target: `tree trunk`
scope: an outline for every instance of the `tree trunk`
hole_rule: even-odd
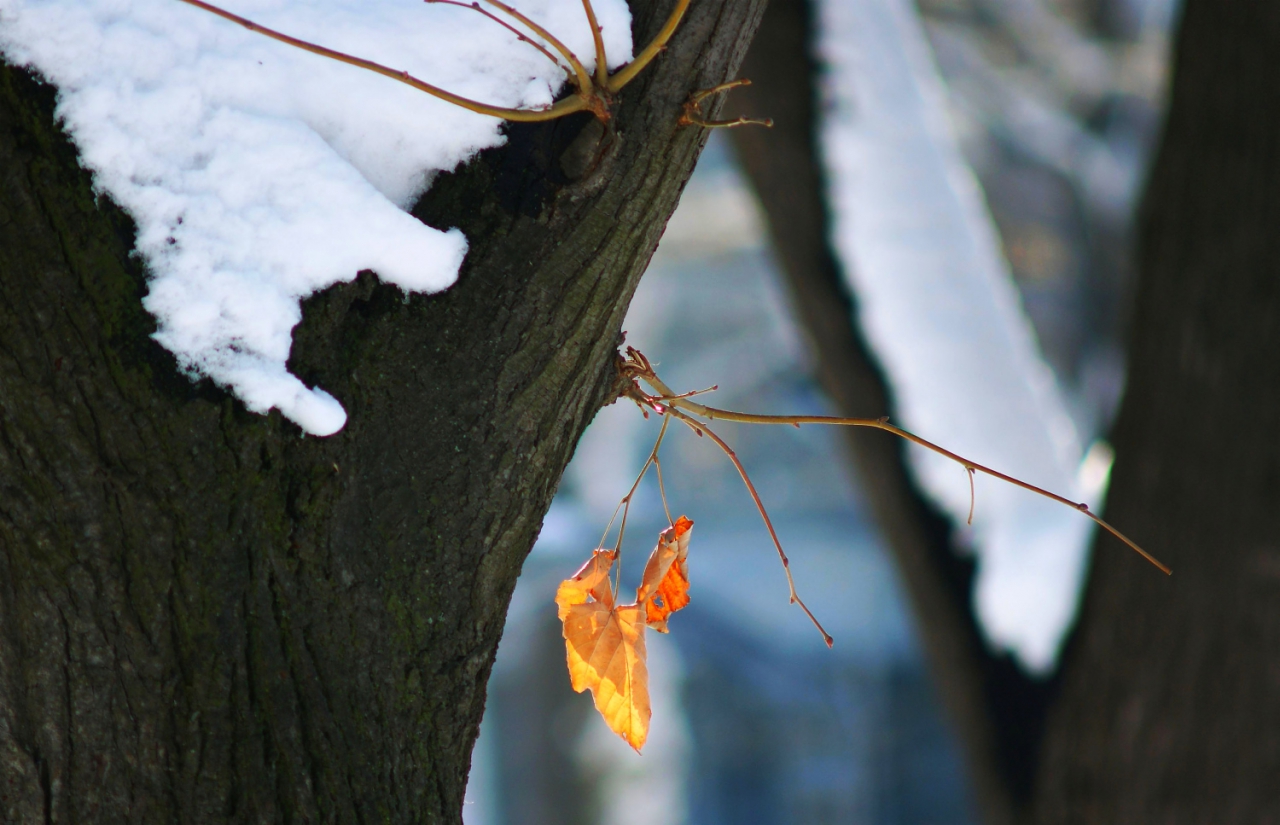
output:
[[[1128,386],[1113,440],[1117,453],[1107,515],[1171,565],[1175,573],[1166,579],[1104,537],[1098,543],[1080,626],[1065,662],[1063,693],[1052,717],[1039,779],[1037,817],[1040,822],[1176,822],[1255,823],[1280,821],[1280,503],[1280,137],[1280,7],[1268,0],[1188,0],[1179,38],[1171,105],[1164,142],[1152,173],[1141,220],[1140,282],[1135,303]]]
[[[472,246],[458,284],[443,294],[406,299],[368,273],[308,300],[289,369],[334,393],[351,415],[346,429],[329,439],[304,438],[277,414],[256,416],[206,380],[193,385],[149,336],[155,327],[138,302],[147,286],[128,217],[100,196],[53,119],[54,91],[18,69],[0,65],[0,819],[10,822],[458,822],[469,761],[511,590],[575,442],[598,408],[615,397],[615,349],[625,308],[705,140],[701,130],[676,126],[687,93],[733,76],[762,8],[762,0],[707,0],[695,3],[665,54],[628,89],[607,129],[586,117],[509,129],[509,144],[438,180],[415,211],[431,224],[462,227]],[[652,37],[672,4],[665,2],[635,8],[636,42]]]

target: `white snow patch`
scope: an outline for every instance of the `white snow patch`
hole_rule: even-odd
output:
[[[302,298],[368,269],[408,292],[434,292],[452,285],[468,245],[459,231],[428,228],[405,212],[437,171],[451,169],[481,149],[501,144],[500,121],[447,104],[393,80],[287,46],[177,0],[0,0],[0,50],[11,63],[32,66],[59,89],[58,113],[100,188],[128,211],[138,224],[137,246],[153,277],[144,305],[158,320],[157,340],[176,355],[183,368],[227,386],[255,413],[277,408],[309,433],[326,436],[341,429],[347,417],[339,401],[320,388],[308,388],[285,368]],[[458,94],[503,107],[531,107],[550,103],[565,74],[532,48],[473,11],[412,0],[225,0],[227,10],[294,36],[382,63]],[[552,31],[584,60],[593,54],[591,33],[578,0],[524,0],[520,10]],[[595,6],[612,65],[630,60],[630,15],[624,0],[597,0]]]
[[[827,65],[830,102],[823,134],[835,216],[834,241],[859,300],[862,325],[891,380],[904,426],[964,456],[1078,501],[1101,491],[1083,489],[1076,478],[1083,451],[1054,378],[1038,352],[978,185],[958,150],[946,116],[944,91],[915,10],[907,0],[826,0],[821,5],[821,54]],[[972,534],[979,561],[974,610],[992,644],[1012,651],[1032,672],[1051,670],[1076,610],[1093,522],[1066,507],[979,474]],[[970,510],[970,490],[965,471],[955,463],[915,447],[910,456],[924,487],[962,524]]]

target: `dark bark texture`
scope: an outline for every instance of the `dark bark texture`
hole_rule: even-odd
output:
[[[1188,0],[1179,37],[1170,111],[1164,141],[1150,180],[1141,221],[1140,283],[1135,302],[1128,387],[1113,437],[1117,455],[1107,514],[1174,568],[1166,579],[1106,538],[1099,540],[1079,630],[1066,661],[1063,694],[1053,714],[1039,777],[1036,819],[1045,822],[1280,823],[1280,466],[1280,91],[1280,6],[1267,0]]]
[[[733,76],[763,7],[761,0],[699,0],[662,57],[626,90],[607,129],[584,117],[511,130],[509,144],[438,180],[415,212],[433,225],[462,227],[472,246],[458,285],[443,294],[406,299],[368,274],[309,299],[296,334],[290,369],[334,393],[350,413],[347,428],[329,439],[305,438],[279,415],[255,416],[208,382],[190,383],[151,339],[152,323],[138,301],[147,289],[144,264],[130,254],[134,229],[126,215],[93,188],[54,119],[55,92],[20,69],[0,65],[0,820],[7,822],[458,822],[469,761],[511,590],[577,438],[599,407],[615,398],[615,347],[625,308],[705,140],[702,131],[675,125],[687,94]],[[672,3],[659,2],[634,8],[637,43],[656,32]]]
[[[856,324],[857,302],[847,287],[830,240],[831,217],[826,202],[818,133],[819,71],[812,50],[816,10],[810,0],[771,0],[742,69],[753,85],[729,100],[728,114],[775,119],[774,129],[738,129],[733,133],[736,151],[767,216],[773,247],[797,317],[808,338],[818,378],[842,416],[873,418],[893,413],[893,399],[885,377]],[[905,442],[882,433],[843,428],[852,467],[894,559],[912,603],[922,643],[941,696],[960,735],[977,800],[990,823],[1012,823],[1030,799],[1037,749],[1055,682],[1028,678],[1006,654],[994,654],[985,642],[969,606],[975,565],[953,547],[951,523],[922,495],[907,468]]]

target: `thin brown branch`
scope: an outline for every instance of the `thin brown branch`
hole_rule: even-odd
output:
[[[684,398],[689,398],[709,393],[718,390],[718,385],[711,385],[713,386],[699,390],[690,391],[669,397],[661,396],[655,397],[654,400],[661,402],[669,401],[673,399]]]
[[[610,77],[602,32],[590,0],[583,0],[584,10],[591,28],[596,56],[596,77],[594,81],[580,60],[566,45],[544,28],[502,0],[482,0],[521,24],[559,53],[570,66],[566,71],[577,93],[544,109],[519,109],[494,106],[457,95],[413,77],[406,71],[396,70],[372,61],[302,40],[258,24],[202,0],[181,0],[258,33],[300,49],[392,78],[433,96],[474,112],[513,121],[532,122],[552,120],[580,111],[589,111],[602,121],[609,120],[611,96],[625,86],[663,50],[678,27],[691,0],[679,0],[660,31],[636,58]],[[469,3],[458,0],[424,0],[429,3],[440,3],[474,9],[514,33],[520,40],[533,46],[560,68],[565,68],[549,50],[509,23],[482,8],[478,0]],[[690,120],[682,116],[681,122],[709,127],[731,127],[759,121],[705,121],[696,110]]]
[[[692,93],[683,105],[683,112],[678,121],[679,125],[694,125],[706,128],[734,128],[746,125],[758,125],[772,129],[773,123],[771,118],[755,119],[742,116],[729,120],[709,120],[703,117],[702,103],[707,97],[736,88],[751,85],[751,80],[742,78]]]
[[[1171,574],[1171,569],[1091,511],[1087,504],[1074,501],[966,458],[889,423],[887,418],[871,419],[828,416],[798,416],[749,414],[706,406],[680,397],[659,379],[646,358],[630,347],[632,373],[658,391],[656,398],[663,398],[670,407],[680,408],[709,420],[722,420],[753,424],[785,425],[818,424],[871,428],[888,432],[950,459],[970,471],[981,472],[1073,508],[1083,513],[1167,575]]]
[[[735,128],[748,125],[756,125],[768,128],[773,126],[772,118],[756,119],[741,117],[731,120],[706,120],[695,114],[684,113],[678,121],[680,125],[692,125],[707,128]]]
[[[728,81],[709,88],[697,91],[691,94],[689,98],[689,103],[695,106],[700,106],[702,101],[709,97],[732,89],[751,85],[750,79],[746,78],[740,78],[732,81]]]
[[[455,6],[475,11],[512,32],[521,41],[535,48],[554,64],[565,72],[569,80],[580,92],[584,91],[579,84],[578,77],[545,47],[506,21],[484,8],[477,2],[462,2],[462,0],[423,0],[429,4],[439,4]]]
[[[833,645],[834,639],[826,631],[798,594],[790,568],[789,560],[782,546],[762,501],[747,472],[731,447],[706,425],[689,417],[674,406],[667,406],[662,412],[664,418],[669,415],[680,420],[700,435],[705,434],[715,442],[735,466],[758,510],[773,542],[782,564],[788,585],[790,601],[800,607],[819,631],[828,647]]]
[[[527,110],[492,106],[457,95],[413,77],[406,71],[393,69],[384,65],[299,39],[258,24],[201,0],[180,0],[185,3],[197,7],[240,25],[252,31],[303,50],[389,77],[435,97],[477,113],[514,121],[537,122],[556,119],[571,113],[592,109],[591,100],[581,94],[568,97],[545,109]]]
[[[585,92],[594,89],[590,76],[581,62],[572,51],[548,31],[514,8],[499,0],[483,0],[521,23],[542,38],[564,57],[573,69],[578,79],[578,86]]]

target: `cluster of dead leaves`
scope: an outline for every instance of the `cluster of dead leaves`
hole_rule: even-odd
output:
[[[555,599],[564,628],[569,673],[574,691],[592,690],[596,708],[610,728],[639,752],[646,739],[651,715],[644,634],[646,626],[665,634],[668,616],[689,604],[687,555],[693,522],[683,516],[659,535],[658,543],[648,560],[634,603],[617,606],[608,575],[619,552],[598,548],[580,570],[560,584]]]

